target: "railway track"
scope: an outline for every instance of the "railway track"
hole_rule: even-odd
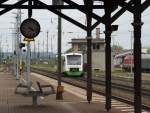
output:
[[[84,78],[78,78],[62,77],[62,81],[78,87],[85,89],[86,87],[86,79]],[[95,92],[102,95],[105,95],[104,91],[100,91],[99,88],[99,86],[103,86],[104,88],[105,82],[104,80],[93,80],[93,92]],[[119,89],[119,90],[128,92],[133,93],[133,87],[125,85],[118,84],[116,83],[112,83],[112,88],[115,89]],[[52,72],[54,73],[47,71],[39,70],[38,68],[38,70],[34,68],[34,70],[32,67],[32,72],[38,73],[51,78],[56,79],[57,79],[57,77],[58,73]],[[126,99],[126,97],[124,97],[114,96],[113,94],[112,98],[118,100],[122,102],[124,102],[128,104],[133,105],[133,101],[129,100],[131,99]],[[150,90],[144,89],[142,91],[142,95],[145,96],[150,97]],[[142,107],[144,109],[148,111],[150,111],[150,105],[143,104]]]
[[[124,81],[124,83],[129,85],[129,83],[131,87],[133,87],[134,79],[132,78],[128,79],[130,78],[126,78],[113,76],[112,80],[114,83],[120,81],[122,85],[123,83]],[[148,80],[143,80],[142,82],[143,88],[141,88],[147,90],[143,87],[148,86],[149,88],[150,84],[150,81]],[[102,75],[101,76],[94,79],[98,80],[102,80],[105,81],[105,77],[106,76]]]

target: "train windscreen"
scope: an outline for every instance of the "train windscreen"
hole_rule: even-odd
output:
[[[81,55],[68,55],[67,58],[67,65],[81,65]]]

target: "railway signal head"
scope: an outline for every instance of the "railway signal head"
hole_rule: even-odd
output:
[[[23,52],[26,52],[26,49],[23,49]]]

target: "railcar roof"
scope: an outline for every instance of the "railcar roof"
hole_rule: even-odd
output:
[[[83,55],[80,53],[67,53],[64,55]]]

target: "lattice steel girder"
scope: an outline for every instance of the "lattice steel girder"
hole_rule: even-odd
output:
[[[12,5],[13,7],[9,7],[4,9],[1,11],[0,10],[0,15],[1,15],[15,8],[12,8],[15,7],[16,7],[23,4],[24,3],[28,1],[29,0],[22,0]]]
[[[50,5],[46,5],[48,4],[41,5],[37,4],[37,1],[34,1],[34,4],[32,6],[26,5],[21,5],[24,3],[30,1],[28,0],[24,1],[20,1],[15,4],[0,4],[0,8],[5,8],[4,10],[0,11],[0,15],[1,15],[15,8],[28,9],[47,9],[58,15],[59,15],[65,19],[76,25],[81,28],[85,30],[87,30],[86,26],[85,26],[82,24],[63,14],[59,12],[56,10],[54,9],[75,9],[79,8],[79,9],[84,11],[84,13],[86,12],[87,8],[87,6],[83,5],[75,5],[77,6],[71,5],[66,5],[68,6],[60,5],[52,5],[54,6]],[[91,5],[93,6],[89,5],[93,8],[91,9],[96,9],[99,8],[97,9],[105,8],[101,5]],[[97,16],[99,15],[93,14],[94,18],[100,19],[99,18],[101,17]],[[2,1],[4,2],[7,0]],[[42,3],[41,1],[40,3]]]
[[[10,1],[8,0],[1,0],[0,3],[1,4],[7,1]]]
[[[111,17],[111,23],[112,23],[116,20],[126,11],[126,7],[123,7]],[[131,6],[133,2],[132,0],[129,2],[128,1],[128,6]]]
[[[110,22],[112,23],[116,20],[127,10],[126,7],[123,7],[111,17]],[[93,29],[98,25],[101,23],[103,23],[105,19],[105,14],[104,16],[100,18],[97,22],[92,25],[92,29]],[[132,5],[133,1],[131,0],[127,3],[128,5],[128,7],[132,7]],[[119,1],[123,2],[126,0],[121,0]]]
[[[123,1],[119,0],[121,1],[120,4],[122,5],[119,5],[123,7],[122,8],[112,16],[110,22],[111,20],[111,24],[112,23],[118,19],[124,12],[128,10],[128,12],[129,10],[132,14],[134,10],[132,6],[133,2],[132,0],[131,0],[127,3],[126,3],[122,0]],[[141,12],[142,12],[147,9],[150,5],[150,0],[146,0],[141,6],[142,7]],[[92,29],[93,29],[98,25],[101,23],[103,23],[105,18],[105,15],[99,19],[94,25],[93,23]],[[125,3],[122,3],[123,2]]]
[[[144,12],[150,5],[150,0],[146,0],[142,5],[141,12]]]
[[[131,4],[130,6],[128,2],[127,4],[124,0],[120,0],[119,3],[119,5],[123,8],[124,8],[130,12],[133,13],[134,9],[134,8]],[[132,3],[132,0],[129,2]]]
[[[84,6],[86,5],[79,5],[69,0],[63,0],[67,3],[71,3],[68,5],[46,5],[46,3],[43,7],[42,5],[37,5],[35,0],[34,3],[32,6],[26,5],[16,5],[4,4],[0,4],[0,8],[7,8],[16,9],[14,8],[19,9],[17,8],[26,9],[30,9],[28,8],[35,9],[50,9],[48,10],[53,9],[51,10],[56,9],[77,9],[86,14],[88,14],[87,11],[87,6],[89,5]],[[105,7],[102,5],[92,5],[92,9],[102,9]],[[93,13],[92,14],[92,18],[96,19],[97,20],[101,19],[101,17]],[[4,12],[7,12],[7,9],[5,9]],[[105,21],[101,20],[102,23],[105,23],[103,22]],[[82,29],[86,30],[85,29],[85,28],[82,27]],[[79,24],[77,25],[81,27]]]
[[[86,14],[88,14],[87,11],[87,10],[82,9],[79,7],[77,6],[80,6],[76,3],[72,1],[68,0],[62,0],[65,2],[69,4],[70,5],[76,6],[77,9],[82,12]],[[101,19],[101,17],[92,12],[92,17],[97,20],[101,20],[102,24],[103,23],[105,22]],[[104,6],[103,7],[104,9]]]
[[[67,16],[55,9],[49,9],[48,7],[48,10],[56,14],[57,15],[58,15],[63,18],[74,24],[79,27],[83,29],[83,30],[87,30],[87,27],[86,26],[82,24]],[[38,0],[37,0],[38,4],[42,5],[43,7],[47,5],[46,4]]]
[[[76,5],[78,6],[72,5],[48,5],[44,6],[38,5],[34,5],[30,6],[32,9],[80,9],[82,11],[86,12],[87,7],[84,5]],[[28,9],[29,8],[29,5],[18,5],[4,4],[0,4],[0,8],[5,8],[20,9]],[[94,9],[104,9],[104,6],[102,5],[92,5],[90,6]]]
[[[11,10],[16,8],[27,9],[31,8],[32,9],[43,9],[54,10],[52,11],[58,14],[58,12],[54,9],[77,9],[82,12],[86,14],[87,14],[87,5],[79,5],[76,3],[70,0],[62,0],[65,2],[69,4],[70,5],[50,5],[44,4],[44,6],[42,5],[38,5],[36,4],[36,0],[31,0],[35,2],[32,6],[29,7],[28,5],[21,5],[24,3],[30,0],[20,0],[20,1],[16,3],[11,5],[9,4],[4,4],[2,3],[6,2],[10,0],[0,0],[0,8],[6,8],[1,11],[0,10],[0,15],[1,15]],[[132,14],[134,9],[133,10],[132,1],[134,0],[130,0],[130,2],[126,3],[125,1],[127,0],[119,0],[119,5],[123,8],[121,9],[117,12],[117,13],[112,16],[110,22],[111,20],[111,24],[112,23],[117,19],[127,10],[131,12]],[[94,29],[98,24],[103,23],[104,23],[105,18],[105,14],[103,17],[101,17],[92,12],[92,18],[97,19],[95,20],[99,20],[94,24],[93,24],[91,29]],[[80,27],[85,30],[86,29],[85,26],[76,21],[69,17],[63,14],[61,14],[61,18],[62,17],[66,19],[76,25]],[[141,5],[142,9],[141,7],[141,12],[145,12],[143,11],[146,10],[150,5],[150,0],[145,0],[145,2]],[[94,5],[93,4],[92,9],[102,9],[105,7],[102,5]],[[104,0],[97,0],[99,1],[103,1],[104,3]],[[42,1],[41,3],[43,3]]]
[[[129,0],[131,1],[127,3],[123,0],[119,0],[119,5],[123,8],[124,8],[129,11],[129,12],[134,13],[135,9],[134,8],[134,4],[132,7],[133,1],[134,0]],[[145,10],[150,6],[150,0],[145,0],[143,4],[141,6],[141,13]]]

